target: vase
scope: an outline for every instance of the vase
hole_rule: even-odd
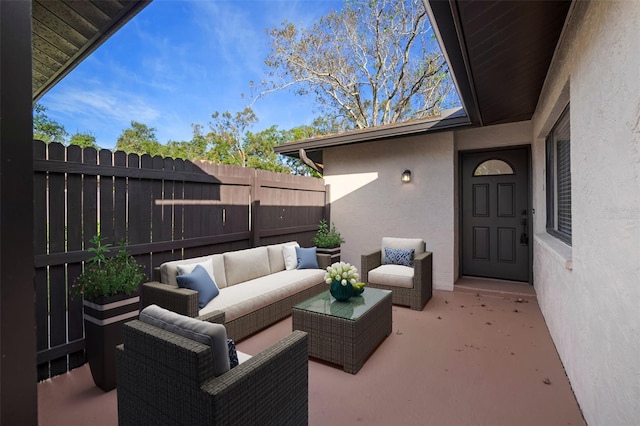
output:
[[[122,324],[136,318],[139,312],[139,296],[137,292],[129,295],[119,295],[84,301],[85,349],[91,372],[95,385],[106,392],[116,388],[116,374],[115,347],[123,342]]]
[[[353,294],[353,287],[349,282],[345,287],[339,281],[335,280],[331,283],[330,290],[331,295],[337,300],[340,301],[347,301]]]

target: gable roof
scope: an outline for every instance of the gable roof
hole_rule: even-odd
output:
[[[113,34],[145,7],[149,4],[151,0],[96,0],[70,1],[32,0],[32,98],[35,102]]]

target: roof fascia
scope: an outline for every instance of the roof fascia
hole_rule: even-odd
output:
[[[300,148],[304,149],[307,153],[331,147],[393,138],[412,134],[443,131],[464,126],[469,126],[471,124],[462,107],[461,107],[442,112],[444,117],[440,119],[433,119],[400,123],[392,126],[372,127],[350,132],[325,136],[293,142],[288,142],[274,148],[274,152],[288,156],[298,158]]]
[[[477,125],[482,125],[482,119],[471,72],[462,27],[460,23],[458,9],[456,0],[423,0],[435,35],[446,59],[453,80],[465,110],[472,124]]]

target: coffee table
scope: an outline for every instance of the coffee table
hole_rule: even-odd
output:
[[[355,374],[360,370],[368,357],[392,331],[392,300],[391,291],[372,288],[367,287],[362,295],[350,298],[347,302],[339,302],[330,295],[329,291],[325,291],[309,299],[294,306],[292,310],[292,330],[299,330],[307,332],[309,336],[309,356],[343,366],[344,371]]]

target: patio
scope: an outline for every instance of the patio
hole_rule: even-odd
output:
[[[309,361],[309,425],[413,425],[420,424],[453,425],[485,424],[496,425],[579,425],[585,423],[539,308],[533,287],[526,284],[467,278],[460,278],[453,292],[435,290],[433,298],[421,313],[399,306],[393,306],[393,331],[371,356],[357,375],[345,374],[342,369],[313,360]],[[38,425],[46,426],[91,424],[95,426],[117,424],[116,390],[105,394],[94,386],[87,365],[38,384]],[[288,334],[291,329],[291,317],[239,343],[238,349],[253,355]]]

